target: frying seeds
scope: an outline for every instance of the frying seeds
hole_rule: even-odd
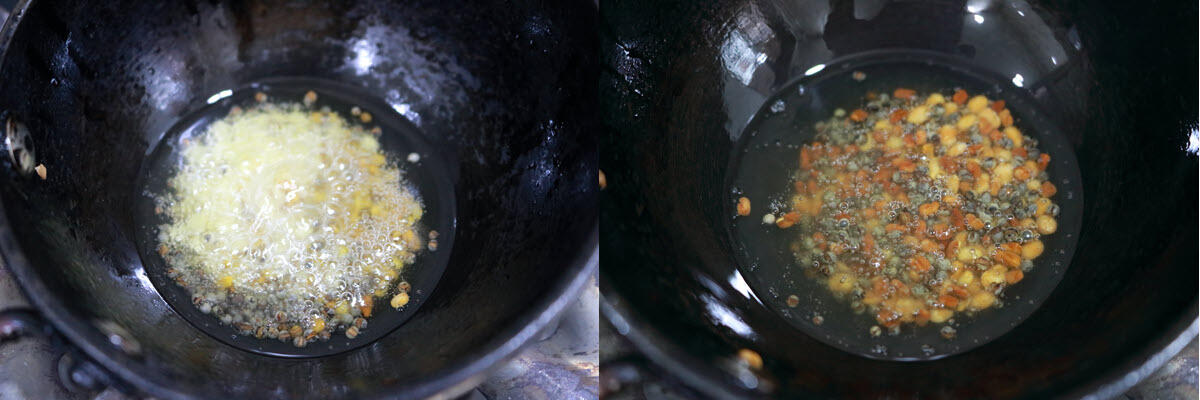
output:
[[[408,304],[407,283],[392,291],[393,282],[427,244],[416,231],[424,209],[416,193],[404,186],[403,173],[387,160],[374,136],[325,108],[317,111],[295,104],[273,104],[260,101],[253,109],[236,109],[181,150],[183,165],[169,181],[170,193],[157,198],[156,212],[162,212],[170,221],[159,227],[159,252],[169,263],[168,275],[192,294],[194,305],[244,334],[288,341],[299,347],[342,330],[352,339],[364,328],[377,299],[397,308]],[[307,105],[316,100],[312,91],[304,99]]]
[[[958,90],[948,97],[940,92],[925,96],[901,87],[892,93],[868,98],[865,109],[835,112],[833,117],[817,124],[815,141],[801,148],[788,212],[774,218],[774,228],[796,233],[791,251],[807,275],[823,283],[834,295],[847,301],[856,312],[869,312],[878,324],[895,333],[902,324],[947,323],[957,313],[979,311],[1000,305],[1004,289],[1023,280],[1045,248],[1041,237],[1057,231],[1058,206],[1051,200],[1057,191],[1045,172],[1051,156],[1037,150],[1037,141],[1013,126],[1013,117],[1003,102]],[[876,325],[870,332],[876,336],[881,332]]]

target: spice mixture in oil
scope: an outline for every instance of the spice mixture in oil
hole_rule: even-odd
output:
[[[1041,238],[1056,231],[1059,208],[1051,199],[1057,191],[1045,172],[1051,156],[1038,150],[1037,141],[1015,127],[1012,115],[1003,102],[958,90],[948,96],[938,92],[922,96],[913,90],[900,88],[889,94],[868,95],[863,109],[837,110],[831,119],[817,123],[815,141],[801,148],[789,210],[779,215],[767,213],[762,221],[796,233],[791,250],[807,276],[820,280],[834,295],[847,301],[855,312],[869,312],[879,325],[871,326],[870,334],[897,333],[902,324],[950,323],[956,313],[970,313],[1001,306],[1004,289],[1023,280],[1045,248]],[[738,215],[750,215],[750,198],[738,198]],[[946,324],[941,333],[949,339],[956,331]],[[787,303],[794,308],[800,299],[791,295]]]
[[[213,123],[204,134],[181,150],[183,163],[168,182],[169,191],[156,199],[155,213],[166,215],[168,222],[159,227],[158,253],[168,261],[168,275],[192,294],[194,305],[244,334],[285,341],[301,347],[339,331],[353,339],[365,326],[378,297],[400,309],[409,302],[407,282],[394,283],[420,250],[436,248],[436,232],[418,236],[418,224],[424,211],[418,195],[405,186],[402,171],[379,150],[378,129],[367,131],[326,108],[314,111],[315,92],[308,92],[302,104],[271,104],[263,93],[256,94],[257,106],[244,110],[235,107],[227,117]],[[371,116],[356,109],[354,117],[369,124]]]

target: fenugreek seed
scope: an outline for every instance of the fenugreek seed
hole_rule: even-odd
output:
[[[736,209],[738,216],[748,216],[751,211],[751,207],[750,200],[746,197],[740,197],[737,201]]]

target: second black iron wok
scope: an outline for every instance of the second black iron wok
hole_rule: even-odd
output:
[[[1121,394],[1194,338],[1197,330],[1197,96],[1196,3],[1155,3],[1048,1],[732,1],[613,1],[603,6],[601,103],[608,134],[601,143],[601,167],[609,184],[601,193],[601,287],[605,316],[651,361],[692,388],[713,398],[1106,398]],[[755,283],[738,254],[738,237],[728,234],[736,193],[727,184],[732,158],[751,118],[776,91],[851,71],[839,69],[850,60],[877,59],[881,55],[901,55],[917,65],[938,58],[992,79],[984,93],[1015,93],[1035,104],[1036,115],[1057,127],[1058,140],[1075,153],[1082,178],[1078,244],[1060,282],[1029,318],[972,349],[933,360],[907,361],[880,360],[844,351],[796,328],[760,300],[782,295]],[[1025,278],[1034,283],[1057,266],[1048,265]],[[813,103],[839,95],[816,87]],[[894,78],[877,69],[863,83]]]

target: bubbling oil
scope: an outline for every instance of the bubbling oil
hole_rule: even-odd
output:
[[[166,218],[158,228],[158,253],[167,261],[167,276],[191,293],[193,304],[244,335],[288,341],[298,347],[340,331],[352,339],[371,316],[375,300],[395,292],[389,305],[400,308],[407,304],[409,284],[397,280],[419,253],[436,245],[436,230],[421,234],[418,227],[425,211],[419,193],[404,180],[404,172],[380,150],[379,129],[367,129],[326,108],[312,109],[316,94],[309,91],[302,103],[268,102],[265,95],[255,95],[258,103],[245,109],[234,107],[225,118],[213,122],[203,134],[182,142],[180,169],[166,182],[169,189],[153,197],[155,212]],[[355,108],[352,116],[367,124],[372,116]]]

